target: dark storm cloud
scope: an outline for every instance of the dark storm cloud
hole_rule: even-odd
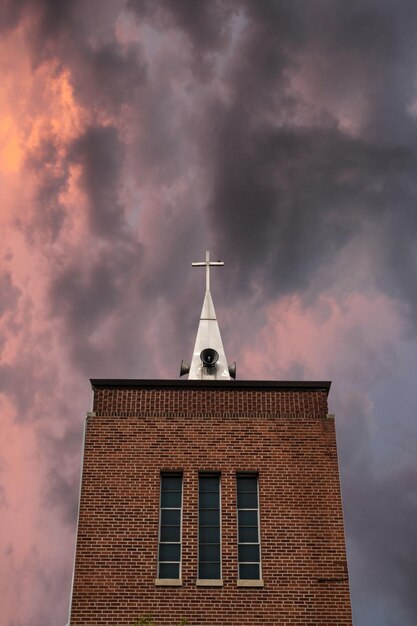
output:
[[[141,22],[148,20],[159,30],[177,28],[191,44],[192,70],[197,69],[197,80],[212,81],[217,75],[212,59],[224,52],[226,44],[239,31],[232,57],[223,75],[229,98],[209,96],[199,112],[198,121],[191,125],[193,136],[184,127],[180,142],[198,142],[199,156],[211,179],[211,192],[206,202],[212,233],[218,249],[228,250],[228,262],[233,264],[236,295],[254,281],[263,285],[269,299],[279,293],[291,293],[311,285],[320,269],[327,266],[348,242],[359,235],[363,224],[377,224],[381,229],[375,246],[373,270],[385,292],[405,300],[417,311],[417,290],[414,286],[413,242],[417,234],[415,206],[417,194],[413,181],[416,168],[415,118],[407,111],[415,94],[413,52],[417,52],[413,25],[417,24],[417,6],[408,0],[395,5],[385,2],[335,2],[299,3],[239,1],[232,2],[146,1],[132,0],[128,3]],[[178,163],[168,120],[178,115],[167,81],[158,93],[157,108],[148,110],[152,141],[142,147],[151,163],[153,155],[161,163]],[[363,100],[364,110],[360,135],[346,133],[332,110],[345,102],[354,109],[354,95]],[[309,59],[311,89],[324,98],[320,109],[311,114],[313,104],[291,89],[291,77],[303,68],[304,59]],[[157,172],[162,176],[170,169],[168,164]],[[158,108],[165,122],[158,124]]]
[[[133,297],[137,292],[134,283],[141,271],[142,247],[138,243],[121,238],[117,243],[117,231],[115,237],[111,246],[105,246],[96,253],[82,255],[62,269],[58,269],[51,279],[49,298],[52,315],[60,320],[64,327],[68,338],[67,347],[76,365],[84,371],[86,376],[90,376],[106,366],[110,369],[122,356],[123,336],[127,341],[132,328],[124,328],[119,334],[114,326],[115,336],[102,338],[104,343],[98,345],[92,341],[92,335],[100,331],[101,325],[116,315],[123,319],[124,311],[119,308],[123,301],[130,311],[128,293],[132,291]]]
[[[78,473],[68,476],[63,469],[58,461],[54,465],[50,465],[47,478],[45,482],[45,494],[42,504],[50,510],[54,509],[58,510],[62,520],[72,528],[76,523],[78,511],[78,499],[77,495],[79,490],[79,477]],[[68,457],[69,452],[67,448],[68,440],[64,437],[64,454]],[[77,436],[77,451],[79,451],[81,444],[80,438]],[[77,432],[79,428],[77,424]],[[77,455],[73,457],[77,459]]]
[[[48,427],[39,431],[39,442],[45,456],[48,460],[46,471],[45,489],[43,495],[43,504],[47,509],[58,511],[64,523],[68,524],[72,528],[76,522],[78,510],[79,478],[79,472],[73,470],[78,466],[62,463],[63,459],[70,457],[81,460],[81,454],[83,433],[80,427],[80,420],[75,421],[73,417],[74,407],[70,404],[57,400],[57,412],[60,420],[65,420],[66,426],[62,434],[58,435],[52,433]]]
[[[339,11],[340,3],[319,3],[300,14],[297,3],[287,4],[284,15],[283,3],[241,3],[250,14],[251,20],[235,55],[235,66],[228,76],[232,102],[218,102],[208,109],[207,128],[210,150],[207,160],[213,168],[213,194],[210,211],[212,224],[220,248],[231,251],[236,267],[245,267],[239,282],[239,289],[243,288],[247,270],[259,276],[259,265],[265,262],[265,272],[262,281],[272,293],[292,291],[305,287],[320,267],[326,264],[358,230],[358,219],[382,222],[390,211],[394,215],[401,201],[401,213],[396,240],[391,239],[399,254],[393,266],[386,258],[383,263],[401,284],[408,285],[415,272],[414,267],[403,260],[411,256],[410,228],[413,240],[417,233],[415,214],[416,190],[412,182],[416,167],[414,135],[416,124],[405,109],[412,75],[410,63],[401,69],[410,73],[402,76],[402,99],[398,95],[398,79],[393,80],[394,69],[403,57],[386,58],[384,43],[403,52],[404,44],[395,47],[393,40],[400,37],[402,23],[411,48],[416,49],[408,23],[408,4],[399,13],[397,7],[394,33],[390,27],[394,11],[374,6],[370,13],[359,6]],[[321,45],[333,76],[340,75],[336,87],[343,93],[344,65],[350,65],[350,88],[355,88],[354,75],[364,75],[369,60],[369,111],[364,137],[352,138],[342,131],[330,113],[323,110],[321,120],[299,124],[296,104],[287,85],[288,74],[296,67],[295,52]],[[326,24],[330,21],[340,37],[333,40],[327,35],[318,38],[315,27],[321,20]],[[408,136],[398,143],[398,136],[392,137],[392,128],[383,126],[389,121],[408,129]],[[364,19],[364,28],[371,17],[370,37],[364,38],[362,29],[353,30]],[[374,77],[371,70],[380,51],[382,60]],[[395,122],[388,117],[389,102],[393,102]],[[408,296],[415,307],[417,294],[414,288]],[[338,49],[340,38],[346,40],[342,55]],[[372,97],[372,79],[374,88],[379,91],[378,97]],[[388,86],[381,89],[385,76],[389,77]],[[379,117],[381,122],[375,137],[376,121]],[[277,128],[275,117],[284,119]],[[397,105],[401,99],[401,116]]]
[[[115,304],[118,296],[117,277],[110,254],[99,256],[97,260],[92,262],[86,267],[82,261],[73,263],[57,274],[54,279],[51,297],[56,307],[65,318],[69,329],[73,334],[77,331],[81,334],[91,331],[112,308]]]
[[[384,589],[384,598],[379,602],[392,614],[400,610],[404,612],[402,623],[413,624],[417,622],[417,606],[415,592],[415,585],[417,578],[417,543],[415,531],[415,521],[417,513],[417,507],[415,499],[415,468],[411,466],[404,469],[392,469],[390,475],[378,476],[374,474],[370,465],[363,463],[355,468],[355,477],[360,472],[362,480],[345,481],[350,486],[346,490],[345,522],[353,542],[352,550],[355,560],[355,569],[362,572],[360,576],[352,577],[353,606],[357,615],[368,613],[367,603],[372,604]],[[366,536],[366,542],[359,539]]]
[[[217,0],[200,0],[196,2],[192,0],[164,0],[157,2],[150,0],[127,0],[127,6],[135,12],[140,19],[149,19],[162,30],[168,27],[179,27],[190,39],[195,48],[195,52],[199,54],[203,51],[216,50],[223,41],[228,26],[227,21],[232,12],[233,2]]]
[[[35,408],[35,400],[43,390],[43,385],[40,383],[43,375],[37,374],[33,375],[33,363],[31,354],[26,353],[20,356],[12,366],[6,363],[0,364],[0,392],[8,396],[13,403],[15,410],[15,418],[16,422],[24,422],[43,418],[43,411]]]
[[[391,448],[381,469],[372,454],[375,444],[375,437],[380,437],[384,430],[382,424],[375,433],[376,426],[369,417],[363,395],[356,388],[341,404],[336,419],[338,438],[338,452],[342,482],[342,490],[349,562],[351,570],[350,582],[354,624],[376,626],[382,624],[388,626],[393,621],[412,626],[417,620],[417,605],[415,595],[417,542],[414,529],[416,513],[415,485],[416,471],[412,456]],[[394,433],[388,429],[387,434],[391,439],[395,439]]]
[[[219,52],[224,46],[230,33],[230,18],[233,14],[234,6],[233,1],[223,0],[200,0],[196,2],[192,0],[162,0],[162,2],[154,2],[150,0],[128,0],[127,6],[134,11],[140,20],[150,20],[155,27],[162,31],[170,29],[183,31],[192,46],[194,62],[192,64],[192,70],[199,79],[205,80],[212,75],[213,66],[209,54]]]
[[[50,469],[48,479],[45,484],[47,494],[43,499],[42,505],[50,509],[58,509],[63,521],[71,527],[76,523],[78,510],[78,502],[77,493],[79,486],[79,478],[78,474],[71,477],[65,476],[58,465]],[[67,450],[64,454],[68,455]]]
[[[216,128],[214,191],[211,207],[212,222],[218,226],[219,248],[231,250],[236,266],[244,268],[239,278],[239,289],[244,288],[248,273],[254,273],[271,294],[291,292],[306,288],[316,270],[330,262],[346,242],[360,232],[360,223],[389,220],[393,207],[400,219],[398,238],[391,243],[397,247],[406,245],[417,233],[414,208],[417,193],[408,186],[416,166],[414,147],[408,146],[372,145],[360,139],[350,139],[335,128],[311,129],[307,132],[289,128],[280,130],[264,127],[247,130],[250,125],[246,115],[238,107],[225,113],[220,126]],[[397,278],[408,284],[413,271],[410,265],[408,274],[398,273]],[[403,248],[399,253],[399,258],[411,252]],[[393,266],[398,270],[400,259]],[[384,267],[392,267],[385,261]]]
[[[52,242],[57,238],[65,222],[66,210],[60,199],[60,194],[66,190],[68,179],[68,168],[67,163],[59,158],[58,152],[59,148],[56,136],[43,139],[38,146],[30,151],[26,158],[26,168],[37,177],[38,182],[31,204],[30,211],[26,210],[22,215],[17,217],[17,225],[25,235],[28,241],[33,244],[37,241]]]
[[[84,67],[82,73],[77,72],[74,76],[74,86],[81,102],[90,107],[93,101],[97,106],[112,108],[117,108],[124,104],[132,104],[147,76],[146,66],[141,57],[141,50],[139,46],[131,44],[123,47],[116,42],[112,42],[93,48],[86,46],[80,55]]]
[[[416,169],[415,120],[408,110],[414,95],[414,54],[417,50],[413,25],[417,24],[417,6],[408,0],[399,4],[375,2],[346,4],[325,1],[312,4],[265,2],[192,3],[188,2],[135,2],[129,4],[142,19],[149,19],[161,28],[173,23],[191,41],[195,64],[204,63],[204,56],[223,51],[225,34],[231,35],[231,18],[239,13],[246,22],[226,74],[229,99],[208,99],[195,132],[199,136],[203,161],[212,175],[212,194],[209,200],[209,214],[218,249],[226,249],[236,272],[235,290],[242,290],[254,279],[262,284],[270,296],[307,288],[320,268],[329,264],[346,243],[360,233],[361,224],[368,222],[382,227],[375,248],[373,270],[382,287],[390,294],[404,299],[417,311],[413,245],[417,232],[415,205],[417,193],[413,180]],[[325,105],[310,121],[299,123],[299,116],[311,103],[302,101],[290,89],[290,78],[302,65],[303,54],[312,58],[312,85],[328,96],[330,103],[349,102],[353,94],[358,94],[366,106],[361,136],[352,136],[342,129],[339,122]],[[159,138],[162,146],[164,134],[156,132]]]
[[[32,22],[28,39],[32,50],[32,61],[36,67],[47,59],[57,62],[57,71],[69,67],[72,72],[72,83],[79,101],[86,106],[105,107],[108,111],[120,108],[124,104],[130,104],[134,101],[136,92],[146,79],[146,65],[143,60],[141,47],[136,43],[122,45],[115,37],[115,22],[124,4],[123,0],[107,3],[96,0],[85,3],[75,0],[20,0],[6,2],[0,15],[0,29],[7,30],[15,28],[19,23],[30,18]]]
[[[15,27],[18,23],[20,19],[23,7],[27,4],[27,0],[4,0],[0,5],[0,32],[6,32],[11,29]]]
[[[35,22],[32,34],[32,42],[37,41],[39,45],[46,46],[50,40],[57,38],[63,33],[68,33],[74,30],[77,24],[80,26],[80,22],[76,18],[79,6],[79,2],[70,0],[5,0],[1,3],[0,14],[0,29],[6,31],[14,28],[18,25],[20,21],[30,16]]]
[[[0,273],[0,319],[6,312],[15,310],[19,299],[21,295],[21,290],[13,283],[12,276],[10,272],[5,270]]]
[[[123,228],[123,208],[118,197],[121,169],[123,164],[124,150],[123,144],[120,140],[116,128],[109,126],[103,127],[91,127],[86,130],[83,135],[76,140],[71,148],[69,157],[70,161],[80,164],[82,168],[81,180],[82,188],[86,193],[88,200],[89,219],[91,232],[105,238],[119,236]]]

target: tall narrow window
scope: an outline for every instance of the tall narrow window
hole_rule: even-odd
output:
[[[159,552],[158,550],[158,577],[162,579],[179,579],[181,575],[181,541],[182,497],[182,485],[183,481],[182,474],[176,473],[165,474],[161,474],[160,507]]]
[[[237,481],[238,536],[238,547],[239,579],[243,580],[247,579],[257,580],[261,578],[259,518],[258,476],[254,474],[237,474]]]
[[[200,474],[199,479],[199,541],[198,564],[198,579],[212,580],[221,579],[221,551],[220,528],[220,475],[216,474]]]

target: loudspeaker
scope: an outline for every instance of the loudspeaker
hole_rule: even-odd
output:
[[[181,362],[180,373],[180,377],[184,375],[185,374],[189,373],[190,369],[190,366],[185,364],[183,360]]]
[[[210,367],[214,366],[217,362],[219,358],[219,356],[218,352],[214,349],[210,348],[205,348],[200,354],[200,358],[202,362],[205,367]]]
[[[235,379],[236,377],[236,362],[232,363],[234,364],[228,366],[228,370],[231,377],[231,378]]]

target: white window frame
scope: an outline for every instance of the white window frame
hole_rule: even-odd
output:
[[[237,533],[237,542],[238,580],[238,584],[242,586],[263,586],[262,569],[261,537],[260,516],[260,500],[259,477],[259,472],[242,472],[236,472],[236,511]],[[257,510],[257,520],[258,542],[239,542],[239,511],[253,511]],[[257,494],[257,509],[249,508],[239,508],[238,503],[238,478],[256,478]],[[259,545],[259,562],[247,562],[239,560],[239,545]],[[255,579],[240,579],[240,565],[244,565],[247,564],[259,564],[259,578]]]
[[[181,581],[182,577],[182,552],[183,516],[184,479],[183,472],[181,471],[161,471],[160,476],[159,514],[158,538],[157,561],[157,578],[156,580],[158,584],[163,584],[166,580],[165,584],[169,584],[174,581]],[[162,542],[161,539],[162,517],[162,510],[180,510],[180,538],[179,542]],[[162,507],[162,483],[164,477],[177,477],[181,479],[181,507]],[[179,561],[160,561],[159,554],[161,544],[179,544],[180,550]],[[178,574],[178,578],[160,578],[160,563],[172,563],[179,564]]]
[[[222,552],[222,481],[221,472],[217,471],[199,471],[198,476],[198,520],[197,543],[197,585],[202,586],[223,586]],[[200,562],[200,483],[200,477],[207,477],[218,478],[219,484],[219,529],[220,537],[219,546],[220,552],[219,556],[220,562],[220,574],[219,578],[213,579],[199,578]]]

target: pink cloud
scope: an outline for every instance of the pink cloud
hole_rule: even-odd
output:
[[[324,292],[313,302],[307,305],[300,296],[291,296],[272,303],[267,307],[265,324],[253,339],[254,351],[249,347],[242,352],[248,378],[255,377],[257,372],[269,372],[271,377],[287,375],[298,370],[307,378],[326,379],[333,376],[344,377],[361,387],[364,383],[369,384],[369,378],[379,377],[388,373],[395,367],[395,347],[402,333],[402,323],[397,302],[377,292],[367,295],[357,292],[336,295]]]

